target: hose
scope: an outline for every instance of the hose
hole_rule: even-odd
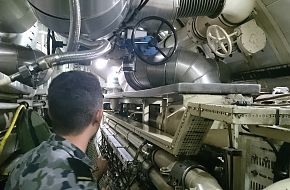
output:
[[[59,65],[67,63],[74,63],[78,61],[82,61],[91,60],[95,59],[107,53],[111,50],[111,45],[109,41],[104,39],[98,41],[100,45],[96,48],[89,50],[80,51],[76,52],[68,52],[59,54],[49,55],[39,58],[36,62],[40,70],[44,70],[50,68],[55,65]]]
[[[70,52],[77,51],[79,46],[79,42],[81,27],[81,13],[80,4],[79,0],[69,0],[70,12],[70,27],[68,40],[67,51]]]
[[[14,127],[19,115],[21,110],[25,108],[25,106],[24,105],[20,105],[17,109],[15,113],[11,123],[1,142],[0,145],[0,155],[1,155],[4,149],[4,147]]]
[[[93,41],[86,39],[83,38],[79,40],[79,43],[84,46],[88,48],[92,48],[96,47],[100,45],[100,41]]]

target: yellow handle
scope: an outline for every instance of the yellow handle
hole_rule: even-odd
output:
[[[19,115],[21,110],[26,107],[24,105],[20,105],[17,109],[14,115],[11,123],[2,140],[0,144],[0,155],[2,154],[4,147],[14,127]]]

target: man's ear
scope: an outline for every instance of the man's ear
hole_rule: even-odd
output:
[[[95,118],[94,125],[97,125],[98,128],[100,124],[103,116],[103,111],[104,110],[100,109],[98,110],[97,110],[95,114]]]

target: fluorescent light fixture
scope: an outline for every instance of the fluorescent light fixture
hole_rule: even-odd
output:
[[[101,70],[102,70],[106,67],[108,63],[108,59],[100,58],[96,59],[94,62],[94,66],[95,64],[96,69]]]

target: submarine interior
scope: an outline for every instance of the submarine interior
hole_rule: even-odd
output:
[[[290,47],[290,0],[75,0],[0,0],[0,189],[4,186],[12,166],[21,156],[47,139],[51,133],[48,113],[47,96],[48,87],[52,79],[63,72],[78,70],[89,72],[99,78],[104,96],[104,114],[101,126],[87,153],[93,161],[100,155],[108,159],[108,171],[98,183],[108,189],[121,190],[125,189],[138,190],[285,190],[290,188]]]

